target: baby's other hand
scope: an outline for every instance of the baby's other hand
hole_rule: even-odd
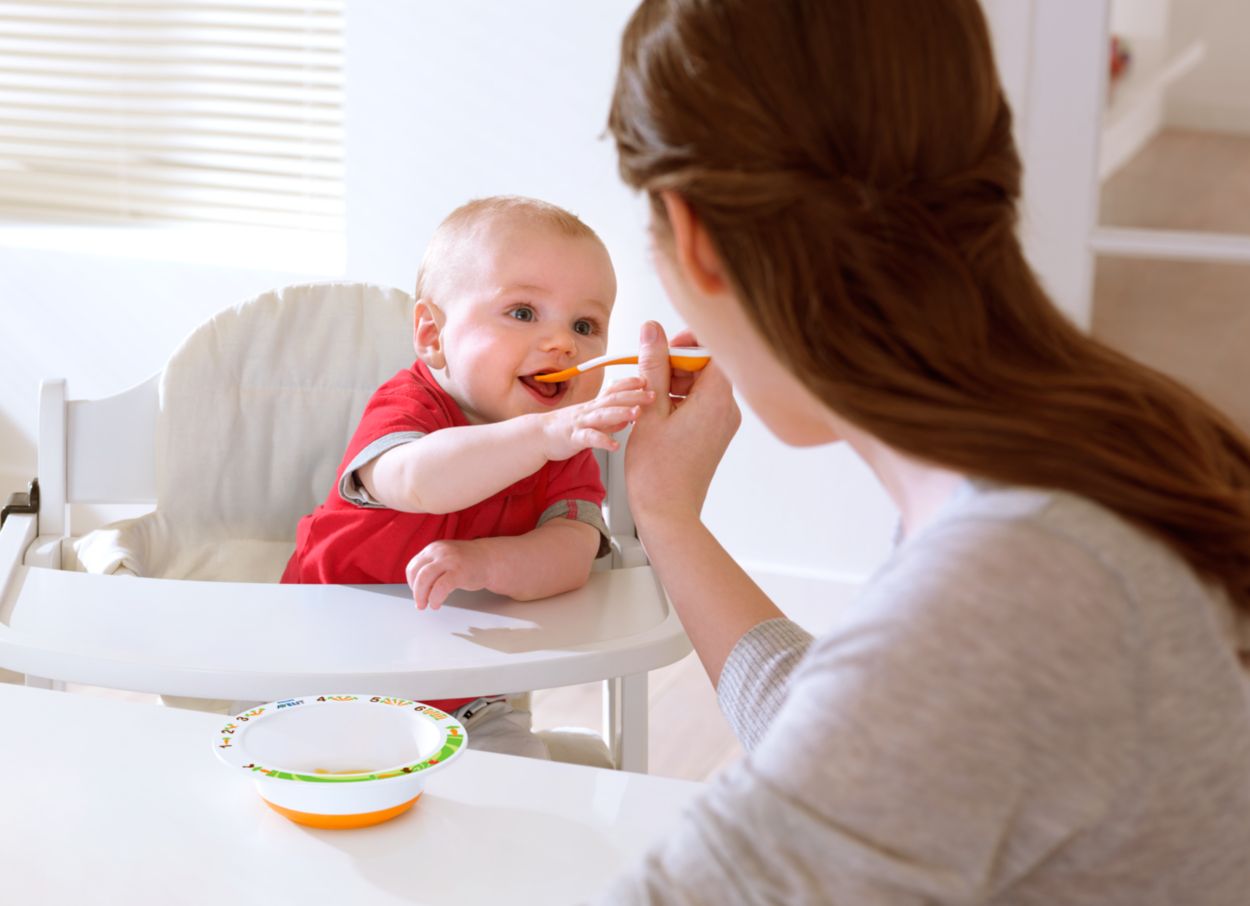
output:
[[[484,546],[473,541],[451,540],[439,540],[431,543],[410,560],[406,568],[406,579],[413,593],[414,602],[418,610],[429,608],[438,609],[454,589],[479,590],[487,586],[489,581],[490,563]]]
[[[654,401],[655,393],[646,389],[645,381],[640,377],[632,377],[615,382],[596,398],[587,402],[551,411],[540,416],[545,457],[550,461],[566,460],[588,447],[615,451],[620,445],[611,435],[629,426],[637,418],[640,408]]]

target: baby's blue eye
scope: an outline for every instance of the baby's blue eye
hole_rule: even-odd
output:
[[[594,323],[585,319],[575,322],[574,327],[574,331],[580,335],[589,336],[593,334],[595,329]]]
[[[534,320],[535,316],[533,309],[527,306],[523,306],[512,310],[510,316],[520,321],[529,322]]]

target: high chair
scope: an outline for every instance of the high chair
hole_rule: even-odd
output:
[[[484,592],[456,592],[439,611],[416,612],[407,586],[275,585],[292,550],[296,521],[323,500],[364,406],[378,385],[411,362],[412,297],[400,290],[339,282],[289,287],[228,308],[195,330],[174,353],[161,373],[116,396],[92,400],[67,400],[64,380],[45,380],[40,387],[37,479],[27,501],[17,494],[0,527],[0,666],[26,675],[28,684],[48,687],[67,682],[202,699],[268,701],[326,692],[370,693],[420,699],[461,697],[605,681],[604,739],[588,752],[577,733],[545,735],[554,757],[646,771],[647,672],[689,654],[690,645],[635,536],[623,486],[621,452],[600,458],[613,549],[581,590],[522,604]],[[85,535],[76,534],[70,519],[73,504],[145,504],[151,512]]]

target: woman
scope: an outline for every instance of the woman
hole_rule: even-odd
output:
[[[624,179],[651,199],[656,265],[675,305],[715,363],[693,380],[669,373],[657,324],[644,327],[643,371],[660,399],[638,419],[628,447],[627,478],[639,532],[748,755],[710,787],[675,834],[606,893],[607,902],[739,903],[1245,904],[1250,888],[1250,702],[1237,652],[1250,609],[1250,445],[1226,419],[1180,386],[1085,337],[1057,314],[1024,259],[1014,231],[1021,172],[984,18],[975,0],[645,0],[627,28],[610,117]],[[900,540],[892,558],[817,641],[783,617],[707,532],[698,515],[711,475],[738,422],[729,382],[780,439],[799,446],[846,440],[874,471],[900,510]]]

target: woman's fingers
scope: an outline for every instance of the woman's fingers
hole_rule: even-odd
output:
[[[696,392],[711,392],[711,388],[714,384],[719,392],[726,392],[733,393],[727,377],[722,369],[720,369],[715,361],[710,361],[701,371],[691,374],[692,381],[686,395],[691,395]],[[702,378],[708,378],[707,385],[698,391],[693,388],[702,385]]]
[[[688,394],[690,388],[697,379],[698,372],[692,372],[673,367],[671,374],[669,395],[675,397],[683,397]],[[686,328],[684,328],[668,340],[669,347],[697,347],[699,344],[693,332]]]
[[[700,372],[688,372],[675,369],[672,374],[670,386],[670,396],[679,397],[684,397],[689,395],[691,388],[695,383]]]
[[[698,347],[699,344],[693,332],[689,329],[683,329],[669,339],[669,345],[675,347]]]
[[[651,417],[645,409],[637,421],[626,451],[626,482],[633,512],[640,525],[654,518],[687,518],[700,512],[710,481],[740,421],[740,415],[728,380],[714,362],[708,365],[691,384],[685,401],[666,418]]]
[[[654,321],[646,321],[642,327],[640,334],[639,368],[641,377],[645,379],[647,387],[656,394],[655,402],[641,413],[640,418],[667,416],[671,407],[669,399],[672,369],[668,352],[669,344],[662,327]]]
[[[741,413],[733,394],[733,388],[724,372],[713,363],[709,364],[688,389],[686,403],[699,403],[701,430],[721,448],[721,454],[741,425]]]

